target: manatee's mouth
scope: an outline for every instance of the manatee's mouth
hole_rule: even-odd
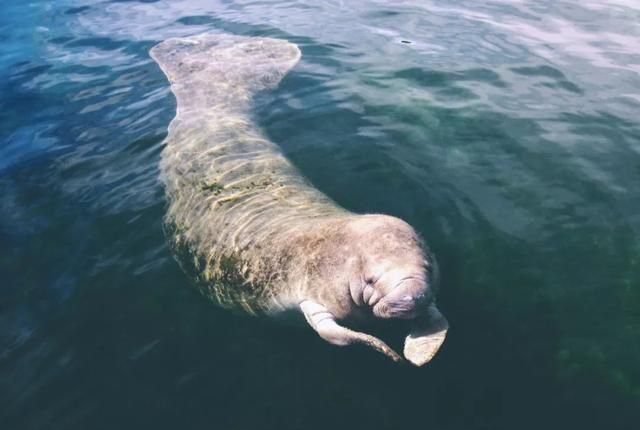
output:
[[[386,319],[399,319],[410,320],[415,318],[418,314],[417,308],[413,300],[409,295],[391,303],[389,301],[381,300],[372,308],[372,312],[376,317]]]
[[[425,291],[425,282],[424,278],[417,276],[409,276],[401,279],[393,287],[392,292],[378,300],[372,307],[372,312],[376,317],[386,319],[394,318],[408,320],[413,319],[426,312],[429,303],[433,297]]]

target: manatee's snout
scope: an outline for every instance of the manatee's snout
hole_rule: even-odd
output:
[[[391,318],[408,319],[412,319],[416,317],[426,302],[426,293],[427,289],[426,282],[421,277],[410,277],[399,280],[394,287],[373,306],[372,310],[374,315],[378,317],[387,319]]]

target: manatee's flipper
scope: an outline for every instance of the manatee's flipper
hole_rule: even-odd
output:
[[[342,326],[337,323],[334,316],[324,306],[309,300],[306,300],[300,303],[300,307],[309,325],[325,340],[335,345],[342,346],[358,343],[364,344],[380,352],[395,361],[402,361],[401,357],[380,339],[370,335],[352,330]]]
[[[435,355],[444,341],[449,327],[446,319],[439,311],[435,305],[431,305],[428,309],[426,317],[415,320],[413,329],[409,335],[405,338],[404,354],[405,358],[413,364],[417,366],[422,366],[431,360]]]
[[[151,57],[158,63],[170,82],[178,102],[178,109],[213,107],[234,109],[247,106],[253,94],[262,90],[275,88],[282,78],[300,60],[301,52],[295,44],[278,39],[239,36],[224,34],[201,34],[196,36],[168,39],[153,47],[150,52]]]

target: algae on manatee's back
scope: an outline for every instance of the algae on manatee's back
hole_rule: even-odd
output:
[[[215,34],[205,34],[191,37],[167,39],[151,49],[151,55],[167,76],[177,100],[177,114],[170,125],[161,163],[162,178],[165,183],[169,204],[166,220],[181,264],[195,277],[206,294],[227,307],[241,307],[254,313],[280,309],[287,304],[275,299],[278,286],[283,282],[286,247],[280,250],[276,244],[287,240],[286,235],[296,230],[297,221],[342,214],[346,212],[309,184],[274,143],[265,138],[251,119],[251,100],[257,92],[275,87],[281,79],[300,59],[300,52],[296,45],[283,40]]]

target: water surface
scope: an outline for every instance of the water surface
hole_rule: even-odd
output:
[[[0,12],[0,428],[13,429],[191,428],[268,429],[417,428],[432,429],[631,429],[640,421],[640,5],[632,0],[540,1],[147,1],[62,0],[2,3]],[[176,103],[158,66],[147,56],[150,47],[167,37],[204,31],[285,38],[300,45],[304,59],[276,92],[259,99],[256,120],[314,184],[350,211],[391,213],[408,221],[424,236],[437,255],[443,275],[439,304],[451,323],[449,338],[437,358],[425,369],[398,366],[363,348],[331,348],[307,329],[277,325],[219,310],[197,294],[170,255],[161,225],[166,203],[158,172],[162,143]]]

